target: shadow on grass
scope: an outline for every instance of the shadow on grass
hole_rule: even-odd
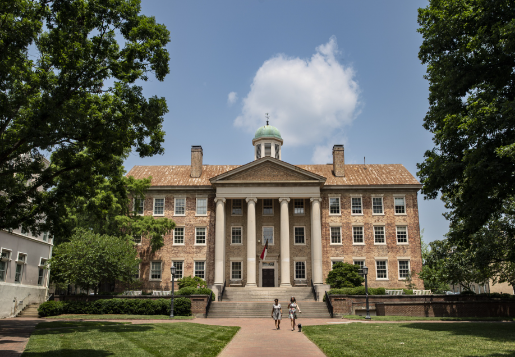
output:
[[[153,326],[144,324],[132,325],[131,323],[107,322],[65,322],[57,321],[55,322],[47,322],[39,324],[33,335],[62,335],[72,333],[78,331],[86,333],[89,332],[144,332],[155,329]]]
[[[413,323],[411,324],[407,323],[403,324],[404,327],[409,328],[428,331],[429,332],[445,332],[450,333],[456,336],[473,336],[487,339],[498,342],[513,342],[515,334],[515,323],[509,322],[504,323],[426,323]],[[506,356],[506,354],[497,354],[500,356]],[[515,354],[509,354],[509,356],[515,356]]]
[[[24,352],[22,356],[25,357],[48,357],[63,356],[86,357],[101,357],[112,356],[113,353],[106,351],[102,350],[86,349],[61,349],[59,350],[55,350],[44,352]]]

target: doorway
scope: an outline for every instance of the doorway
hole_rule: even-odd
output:
[[[262,287],[275,287],[275,269],[271,268],[272,269],[262,269]]]

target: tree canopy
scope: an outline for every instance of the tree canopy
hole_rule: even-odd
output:
[[[168,111],[165,99],[154,96],[146,99],[139,83],[148,79],[151,74],[161,82],[169,71],[168,65],[169,55],[165,47],[169,40],[169,31],[152,17],[140,15],[140,0],[12,0],[0,2],[0,193],[0,229],[14,229],[21,226],[34,232],[45,230],[53,231],[52,221],[45,218],[56,214],[64,192],[68,198],[80,195],[84,185],[101,188],[104,183],[100,178],[113,179],[121,190],[119,176],[123,157],[133,150],[143,157],[163,153],[164,133],[162,129],[163,116]]]
[[[132,282],[138,271],[139,261],[137,257],[137,252],[134,248],[132,240],[113,236],[97,234],[85,229],[77,229],[69,241],[55,247],[52,258],[46,263],[50,266],[53,282],[60,284],[75,284],[88,290],[92,287],[96,294],[99,284],[115,282]]]
[[[422,63],[427,64],[427,73],[425,77],[429,82],[429,109],[424,119],[424,127],[432,133],[435,147],[425,153],[425,159],[418,167],[425,197],[433,200],[441,194],[449,213],[445,215],[450,221],[451,229],[447,237],[455,249],[468,252],[480,246],[471,243],[486,226],[505,215],[515,192],[515,2],[507,0],[431,0],[428,6],[419,10],[418,21],[423,39],[419,54]],[[513,225],[506,224],[504,233],[514,237],[515,229]],[[498,254],[513,263],[513,256]]]

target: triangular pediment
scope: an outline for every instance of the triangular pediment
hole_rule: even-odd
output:
[[[212,183],[245,182],[303,182],[310,181],[314,183],[325,182],[325,177],[323,177],[277,159],[267,157],[252,162],[210,179]]]

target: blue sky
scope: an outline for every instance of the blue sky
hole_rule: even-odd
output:
[[[153,78],[143,85],[145,95],[165,97],[170,108],[164,122],[165,135],[165,155],[141,159],[133,153],[124,163],[127,170],[136,165],[189,165],[191,145],[202,145],[205,164],[244,164],[253,160],[252,138],[256,129],[265,123],[265,112],[270,113],[270,123],[279,129],[284,139],[282,159],[293,164],[329,163],[332,144],[344,144],[346,163],[362,163],[365,156],[367,164],[403,164],[414,176],[425,151],[433,147],[430,134],[421,126],[428,107],[428,83],[423,77],[425,70],[417,55],[422,39],[417,32],[417,8],[427,6],[427,1],[288,1],[284,0],[238,1],[173,1],[142,0],[142,13],[154,17],[171,31],[171,41],[167,47],[170,53],[170,73],[162,83]],[[442,238],[448,229],[448,222],[441,216],[445,208],[440,200],[427,201],[419,194],[420,225],[426,242]]]

